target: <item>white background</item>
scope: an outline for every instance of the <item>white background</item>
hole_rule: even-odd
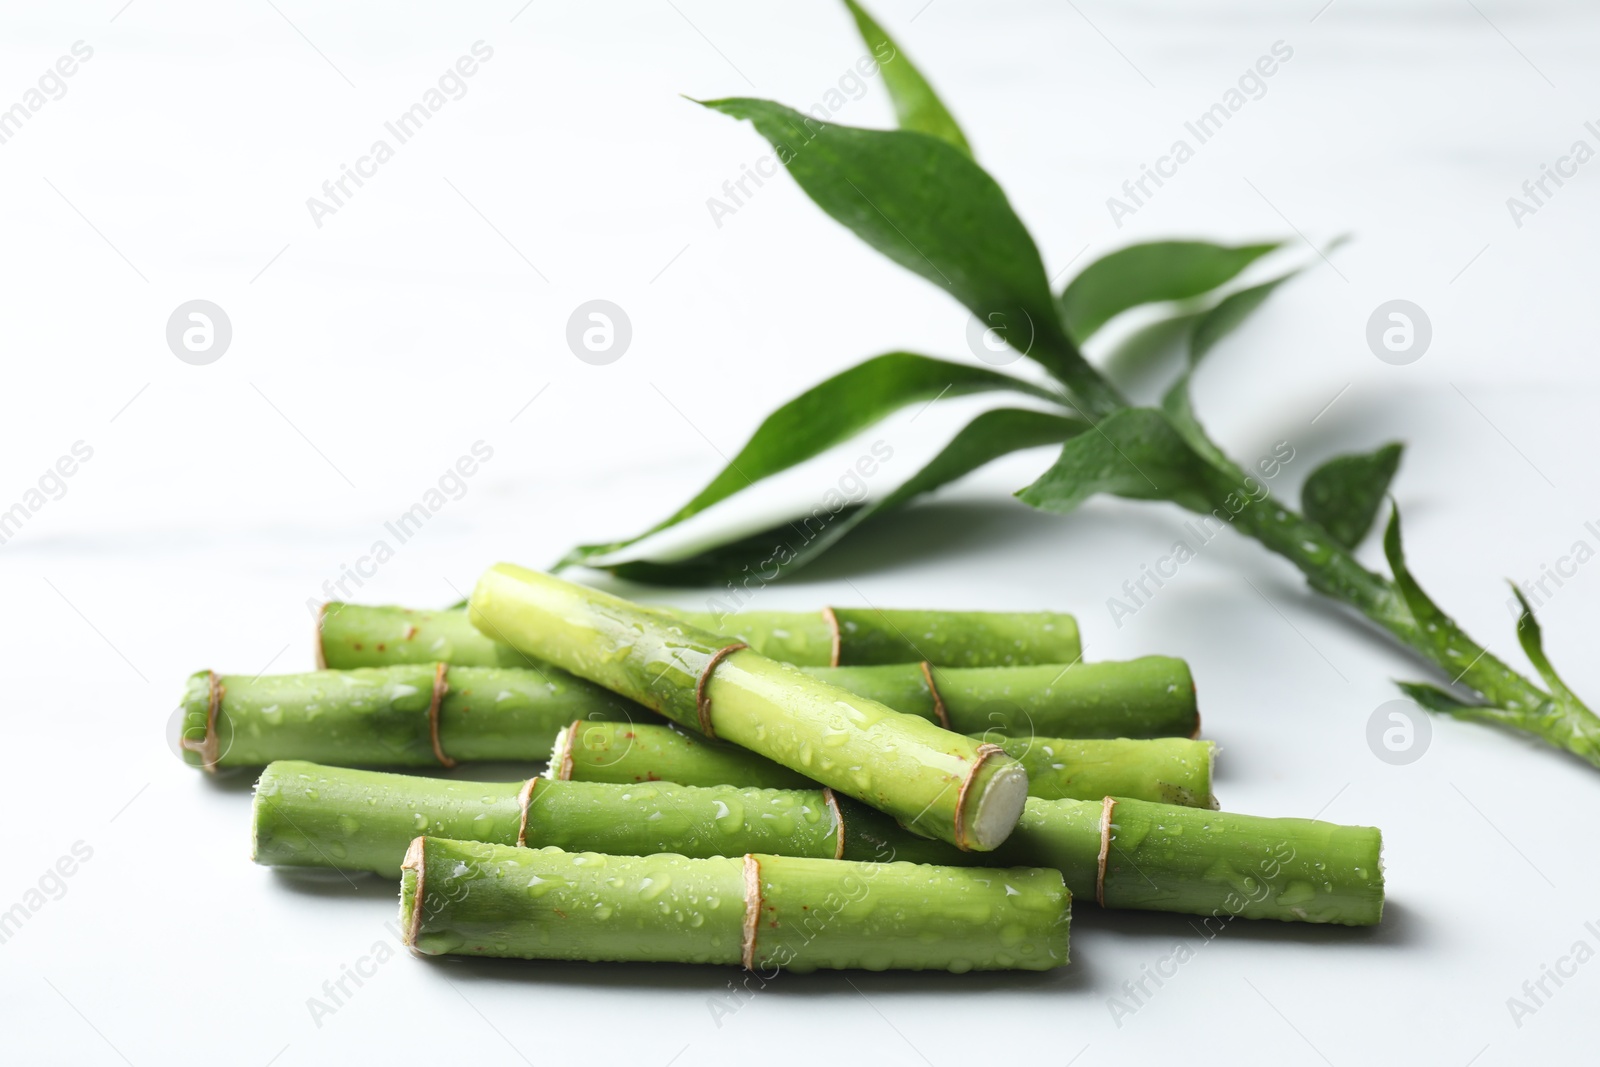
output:
[[[1104,603],[1178,536],[1182,515],[1168,506],[1098,501],[1067,519],[1034,513],[1007,496],[1045,466],[1047,451],[1013,457],[759,596],[759,607],[835,604],[1068,609],[1079,613],[1091,659],[1165,651],[1193,662],[1228,808],[1382,825],[1391,893],[1386,922],[1369,932],[1239,923],[1207,945],[1183,917],[1076,911],[1072,965],[1052,975],[786,977],[720,1021],[707,1007],[737,973],[709,969],[388,960],[337,1013],[314,1024],[306,1000],[390,935],[391,885],[294,882],[247,862],[248,777],[210,783],[174,760],[162,733],[188,672],[310,669],[310,601],[480,439],[494,459],[352,599],[439,606],[499,558],[544,565],[573,543],[635,532],[700,487],[776,402],[869,354],[900,347],[966,359],[964,310],[857,242],[780,176],[717,227],[705,201],[766,150],[751,129],[679,98],[754,94],[809,108],[862,54],[845,13],[831,5],[649,0],[612,4],[337,5],[103,0],[89,5],[6,5],[0,106],[10,106],[79,39],[94,56],[0,151],[5,388],[0,507],[10,507],[80,439],[94,455],[0,552],[6,682],[2,910],[79,841],[94,854],[0,951],[6,1062],[292,1064],[427,1057],[489,1063],[980,1063],[1520,1063],[1588,1060],[1600,963],[1589,963],[1517,1027],[1506,1000],[1593,932],[1600,772],[1523,739],[1441,720],[1417,763],[1390,767],[1368,749],[1365,725],[1399,678],[1428,674],[1251,542],[1220,537],[1134,618],[1115,628]],[[1399,438],[1410,447],[1396,486],[1418,575],[1472,633],[1518,664],[1503,577],[1534,578],[1582,539],[1596,548],[1594,262],[1600,164],[1590,164],[1518,228],[1505,202],[1598,119],[1595,15],[1577,4],[1499,2],[1080,4],[883,0],[876,13],[935,82],[1062,276],[1133,238],[1356,238],[1283,291],[1204,368],[1196,402],[1216,437],[1245,461],[1289,440],[1297,456],[1273,487],[1288,498],[1326,456]],[[1256,99],[1119,230],[1106,202],[1279,39],[1295,51]],[[304,204],[480,39],[495,50],[467,88],[319,229]],[[1589,563],[1542,608],[1550,652],[1578,691],[1599,695],[1600,563]],[[1419,363],[1390,367],[1366,348],[1367,315],[1397,296],[1427,309],[1435,340]],[[563,341],[573,307],[600,296],[628,310],[635,339],[614,365],[580,363]],[[235,338],[212,366],[182,364],[163,340],[171,310],[198,297],[227,309]],[[887,422],[884,490],[976,408],[965,400]],[[1116,1020],[1108,999],[1183,942],[1195,955],[1136,1013]],[[769,503],[813,500],[860,452],[857,443],[774,489]],[[886,126],[891,111],[876,84],[836,120]]]

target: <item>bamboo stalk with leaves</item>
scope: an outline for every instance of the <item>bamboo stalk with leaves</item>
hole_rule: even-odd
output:
[[[1264,491],[1250,469],[1228,457],[1208,435],[1190,405],[1190,379],[1203,358],[1293,273],[1242,289],[1234,285],[1242,271],[1279,244],[1221,245],[1190,240],[1136,244],[1097,259],[1053,294],[1039,249],[995,180],[974,160],[968,139],[920,73],[858,4],[848,4],[868,47],[893,49],[883,77],[899,118],[898,130],[872,130],[826,123],[769,100],[734,98],[703,102],[707,108],[753,124],[803,191],[828,214],[886,256],[944,289],[971,312],[977,323],[1041,366],[1055,382],[1050,389],[999,371],[907,352],[878,355],[817,385],[772,412],[717,477],[678,511],[636,537],[575,547],[557,566],[586,565],[634,580],[661,584],[742,583],[753,570],[766,577],[790,573],[817,558],[847,533],[1012,451],[1048,445],[1061,447],[1053,464],[1017,496],[1047,513],[1067,513],[1097,494],[1174,503],[1195,513],[1229,515],[1228,524],[1296,565],[1314,590],[1350,606],[1442,672],[1447,684],[1401,682],[1409,697],[1435,712],[1524,731],[1600,767],[1600,720],[1560,679],[1544,654],[1539,628],[1525,602],[1517,635],[1541,682],[1525,677],[1464,633],[1423,590],[1406,563],[1395,506],[1383,539],[1389,575],[1366,568],[1354,554],[1379,512],[1401,456],[1399,443],[1328,460],[1307,478],[1299,511]],[[813,517],[712,544],[685,558],[653,558],[639,542],[710,508],[753,484],[815,456],[909,405],[980,392],[1008,392],[1043,407],[989,409],[972,420],[923,468],[879,500],[843,509],[819,526]],[[1081,354],[1081,346],[1113,317],[1137,307],[1187,299],[1207,302],[1188,338],[1188,363],[1156,406],[1136,406]]]

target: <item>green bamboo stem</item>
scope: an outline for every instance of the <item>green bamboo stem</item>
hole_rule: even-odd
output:
[[[435,665],[397,665],[281,676],[219,676],[205,670],[191,677],[183,699],[183,756],[192,765],[204,767],[210,752],[214,767],[260,766],[275,759],[306,759],[344,765],[424,766],[464,760],[543,760],[559,731],[574,720],[626,723],[656,720],[649,710],[547,663],[537,667],[447,667],[441,679]],[[808,673],[876,701],[969,734],[1086,737],[1192,735],[1198,727],[1193,685],[1183,660],[1147,656],[1130,662],[1007,668],[926,668],[916,664],[845,668],[803,668]],[[430,737],[434,718],[439,721],[440,743],[437,753]],[[791,787],[805,780],[792,774],[772,785]]]
[[[524,568],[501,563],[487,571],[475,588],[469,609],[473,625],[527,654],[546,660],[649,707],[679,724],[737,744],[892,815],[917,832],[977,851],[992,850],[1012,830],[1026,798],[1027,778],[1021,766],[998,749],[806,675],[802,671],[663,614]]]
[[[578,721],[561,731],[551,751],[547,774],[557,779],[617,783],[662,781],[701,786],[728,784],[771,789],[815,788],[815,781],[739,747],[722,744],[661,724]],[[1038,738],[995,738],[1002,748],[1029,772],[1029,797],[1098,800],[1110,794],[1186,806],[1216,807],[1211,787],[1214,744],[1182,738],[1138,740],[1081,740]]]
[[[265,866],[333,868],[397,877],[406,847],[420,833],[488,843],[633,855],[673,852],[694,857],[739,855],[757,850],[776,854],[871,861],[959,862],[961,854],[940,843],[909,834],[876,810],[820,789],[778,790],[730,786],[691,787],[662,782],[623,785],[539,778],[509,782],[470,782],[326,766],[300,761],[277,761],[267,767],[257,783],[252,808],[252,859]]]
[[[183,697],[182,756],[189,764],[207,769],[260,766],[278,759],[305,759],[336,764],[407,766],[448,766],[460,761],[545,759],[558,732],[576,718],[628,721],[632,718],[655,718],[637,705],[586,681],[550,667],[541,670],[453,667],[429,664],[251,677],[200,671],[190,677]]]
[[[782,791],[647,783],[630,785],[542,780],[502,783],[449,781],[284,761],[269,766],[258,784],[253,810],[253,856],[258,864],[397,873],[411,837],[420,832],[488,843],[632,855],[739,856],[757,843],[772,854],[827,858],[837,854],[854,861],[971,864],[981,858],[911,834],[871,808],[839,797],[835,805],[819,790]],[[1382,911],[1381,837],[1377,830],[1296,819],[1270,819],[1122,800],[1112,802],[1109,828],[1107,802],[1029,799],[1014,834],[983,862],[1058,869],[1075,896],[1111,907],[1195,914],[1213,918],[1241,917],[1364,925],[1378,922]]]
[[[955,667],[999,667],[1078,662],[1082,652],[1076,621],[1071,615],[1052,612],[1005,613],[832,608],[817,612],[750,612],[718,614],[655,608],[702,629],[727,635],[774,659],[805,666],[874,665],[922,662]],[[529,656],[474,629],[463,610],[420,611],[388,606],[367,606],[333,602],[325,604],[318,623],[318,662],[329,669],[440,661],[466,666],[534,666]]]
[[[1103,802],[1031,800],[1017,828],[995,856],[1002,861],[1047,865],[1062,870],[1073,893],[1112,909],[1149,910],[1199,915],[1224,922],[1236,917],[1363,926],[1380,922],[1384,897],[1381,833],[1377,829],[1292,818],[1266,818],[1107,797]]]
[[[905,863],[871,864],[756,854],[695,859],[673,854],[621,857],[419,837],[408,850],[402,875],[400,926],[418,953],[568,960],[716,963],[763,971],[828,969],[1045,970],[1066,964],[1070,897],[1054,870],[962,868]]]

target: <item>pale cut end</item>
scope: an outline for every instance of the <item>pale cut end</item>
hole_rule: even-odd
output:
[[[577,731],[584,720],[579,719],[561,729],[556,736],[544,775],[547,779],[558,780],[570,780],[573,769],[572,746]]]
[[[1022,813],[1028,794],[1028,778],[1025,770],[1020,763],[1008,762],[993,774],[979,798],[966,834],[967,847],[979,851],[989,851],[999,846],[1011,833]]]
[[[424,912],[425,874],[425,863],[424,852],[426,837],[418,836],[411,841],[401,866],[400,925],[406,945],[415,953],[421,954],[417,944]]]

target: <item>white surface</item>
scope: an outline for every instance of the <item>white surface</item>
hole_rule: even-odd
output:
[[[247,781],[208,783],[173,759],[160,734],[188,672],[310,668],[309,600],[479,439],[494,459],[354,597],[372,602],[449,603],[494,559],[546,563],[573,542],[630,533],[679,504],[777,401],[870,353],[902,346],[964,359],[964,311],[851,238],[780,177],[717,229],[704,201],[765,150],[753,131],[676,96],[761,95],[804,106],[819,100],[860,55],[845,16],[827,4],[567,4],[421,5],[109,3],[7,6],[0,99],[7,106],[80,38],[95,55],[0,153],[6,377],[0,506],[9,506],[78,439],[95,455],[0,553],[8,692],[2,909],[80,840],[94,854],[0,951],[7,1063],[300,1063],[428,1057],[476,1063],[981,1063],[1001,1054],[1041,1063],[1516,1063],[1588,1060],[1600,963],[1589,962],[1518,1028],[1505,1001],[1592,933],[1600,775],[1554,752],[1473,726],[1435,720],[1432,748],[1412,766],[1388,767],[1366,748],[1365,723],[1398,678],[1425,673],[1249,542],[1221,538],[1119,631],[1103,604],[1178,534],[1175,509],[1099,500],[1069,519],[1034,514],[1005,496],[1046,464],[1047,453],[1014,458],[857,543],[759,602],[1075,609],[1095,659],[1162,650],[1192,659],[1230,808],[1382,825],[1392,894],[1386,923],[1370,932],[1237,925],[1204,947],[1185,918],[1078,911],[1071,967],[1050,976],[787,976],[720,1020],[709,1008],[736,973],[668,967],[423,963],[397,953],[319,1027],[306,1002],[389,936],[390,886],[298,885],[247,863]],[[1473,633],[1518,663],[1501,576],[1535,577],[1600,520],[1594,469],[1594,259],[1600,163],[1585,168],[1519,230],[1504,200],[1581,136],[1594,111],[1596,16],[1580,5],[1459,3],[1307,4],[996,5],[884,0],[877,12],[943,92],[1039,239],[1052,272],[1137,237],[1356,234],[1357,241],[1282,293],[1205,368],[1199,410],[1237,456],[1291,440],[1297,456],[1276,488],[1286,495],[1325,456],[1402,437],[1411,445],[1397,487],[1419,576]],[[319,231],[303,203],[480,38],[495,55],[431,124]],[[1295,58],[1120,232],[1103,203],[1279,39]],[[1600,562],[1582,567],[1542,612],[1551,652],[1577,690],[1599,696]],[[1380,364],[1362,340],[1368,313],[1395,296],[1420,302],[1435,323],[1434,347],[1411,367]],[[611,367],[581,364],[562,341],[572,307],[600,295],[631,313],[634,347]],[[180,364],[162,338],[172,308],[195,297],[218,301],[233,319],[233,348],[210,367]],[[1107,1000],[1182,942],[1195,957],[1119,1027]],[[889,424],[900,476],[966,404]],[[829,484],[856,454],[846,448],[789,488],[792,501]],[[886,125],[890,113],[877,85],[838,120]]]

